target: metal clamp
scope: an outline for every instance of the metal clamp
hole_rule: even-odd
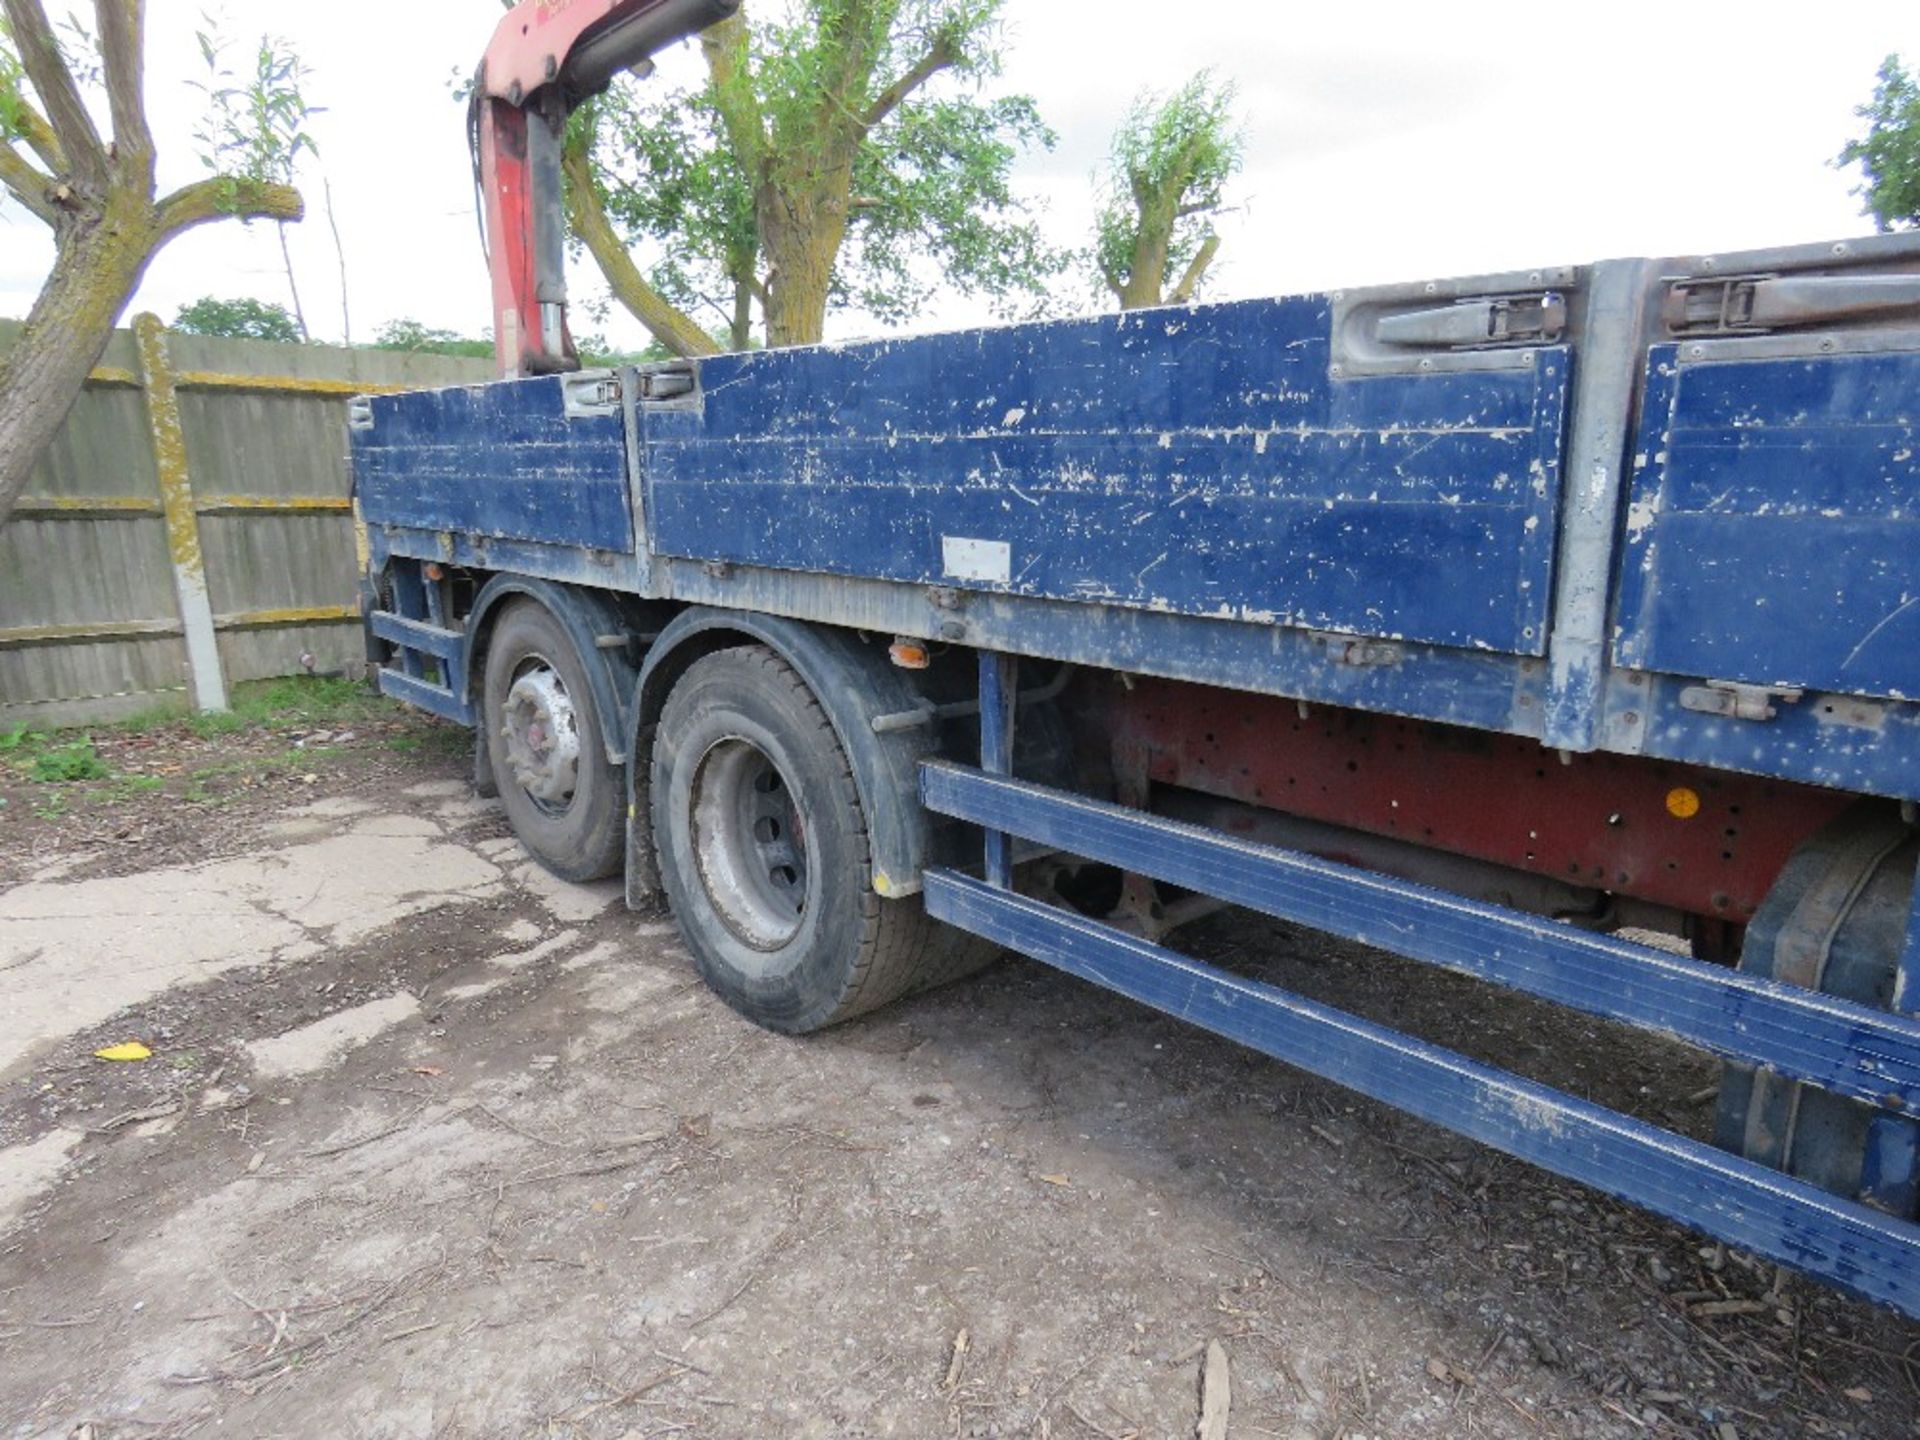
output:
[[[562,377],[564,413],[569,418],[604,418],[616,416],[620,413],[622,394],[619,379],[610,372],[584,372]]]

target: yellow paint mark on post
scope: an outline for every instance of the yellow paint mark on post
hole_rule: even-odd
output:
[[[1702,807],[1701,796],[1694,790],[1687,787],[1677,787],[1670,790],[1666,797],[1666,808],[1673,817],[1683,820],[1689,820],[1698,815]]]
[[[203,711],[224,711],[229,707],[205,575],[198,516],[195,508],[185,435],[165,328],[158,317],[148,312],[135,319],[134,332],[170,556],[196,706]]]

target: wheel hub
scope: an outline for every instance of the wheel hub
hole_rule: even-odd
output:
[[[798,933],[805,915],[808,885],[806,830],[790,787],[772,759],[746,739],[730,738],[714,744],[700,760],[692,784],[692,841],[699,873],[713,910],[736,937],[758,951],[779,950]]]
[[[502,733],[506,743],[508,768],[516,782],[537,805],[552,811],[566,810],[572,803],[578,780],[581,745],[576,709],[558,673],[543,658],[530,657],[510,686],[503,708]]]

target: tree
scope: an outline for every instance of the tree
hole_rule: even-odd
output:
[[[1835,163],[1860,166],[1865,181],[1853,191],[1864,200],[1863,209],[1883,232],[1920,223],[1920,84],[1908,73],[1898,55],[1888,55],[1880,67],[1872,100],[1855,112],[1869,124],[1866,135],[1848,142]]]
[[[1224,188],[1242,165],[1243,141],[1234,116],[1235,87],[1203,70],[1168,98],[1145,92],[1134,101],[1114,138],[1106,174],[1100,183],[1094,266],[1100,279],[1126,309],[1191,302],[1198,293],[1221,244],[1212,222],[1224,208]],[[1181,277],[1169,292],[1166,280],[1177,272]]]
[[[289,135],[283,111],[242,143],[238,129],[212,132],[226,141],[213,156],[212,174],[161,197],[155,181],[156,148],[144,104],[144,0],[94,0],[96,36],[72,28],[57,36],[41,0],[0,0],[0,188],[53,232],[56,258],[15,345],[0,357],[0,523],[9,515],[40,454],[56,435],[155,253],[187,230],[225,218],[299,220],[303,201],[289,182],[298,130]],[[86,99],[99,96],[111,127],[111,140],[104,139]],[[238,119],[231,101],[223,113]]]
[[[993,298],[1004,309],[1039,306],[1064,261],[1047,246],[1008,178],[1020,150],[1054,142],[1029,96],[985,97],[980,91],[999,71],[1001,0],[789,0],[769,18],[749,22],[744,10],[701,36],[706,82],[693,91],[619,85],[577,117],[566,148],[570,214],[575,236],[598,262],[614,294],[674,354],[703,354],[718,349],[696,312],[723,326],[730,349],[751,344],[756,312],[771,346],[817,342],[830,308],[857,307],[894,323],[917,313],[940,285]],[[631,255],[637,245],[663,255],[645,274]]]
[[[492,358],[496,352],[493,339],[464,337],[451,330],[426,326],[415,320],[402,318],[390,321],[377,332],[373,345],[377,349],[461,357]]]
[[[379,330],[373,343],[375,349],[468,358],[494,358],[495,342],[489,337],[465,337],[452,330],[427,326],[415,320],[403,318],[389,322]],[[666,354],[621,352],[613,350],[601,335],[587,334],[576,338],[576,347],[583,364],[592,369],[668,358]]]
[[[285,343],[302,343],[303,337],[294,316],[281,305],[249,298],[224,299],[208,296],[180,308],[173,324],[174,330],[193,335]]]

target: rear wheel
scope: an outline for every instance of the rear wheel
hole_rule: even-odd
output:
[[[948,977],[978,961],[961,934],[928,918],[919,899],[884,900],[871,889],[867,819],[847,758],[822,708],[797,672],[766,647],[748,646],[708,655],[689,668],[666,702],[656,734],[650,790],[653,828],[664,888],[703,979],[731,1006],[763,1027],[802,1034],[863,1013],[922,986]]]
[[[608,876],[618,870],[622,854],[622,787],[616,767],[609,763],[585,668],[561,625],[544,606],[524,600],[512,602],[496,623],[487,653],[483,690],[485,740],[496,785],[517,837],[544,867],[566,880],[585,881]]]

